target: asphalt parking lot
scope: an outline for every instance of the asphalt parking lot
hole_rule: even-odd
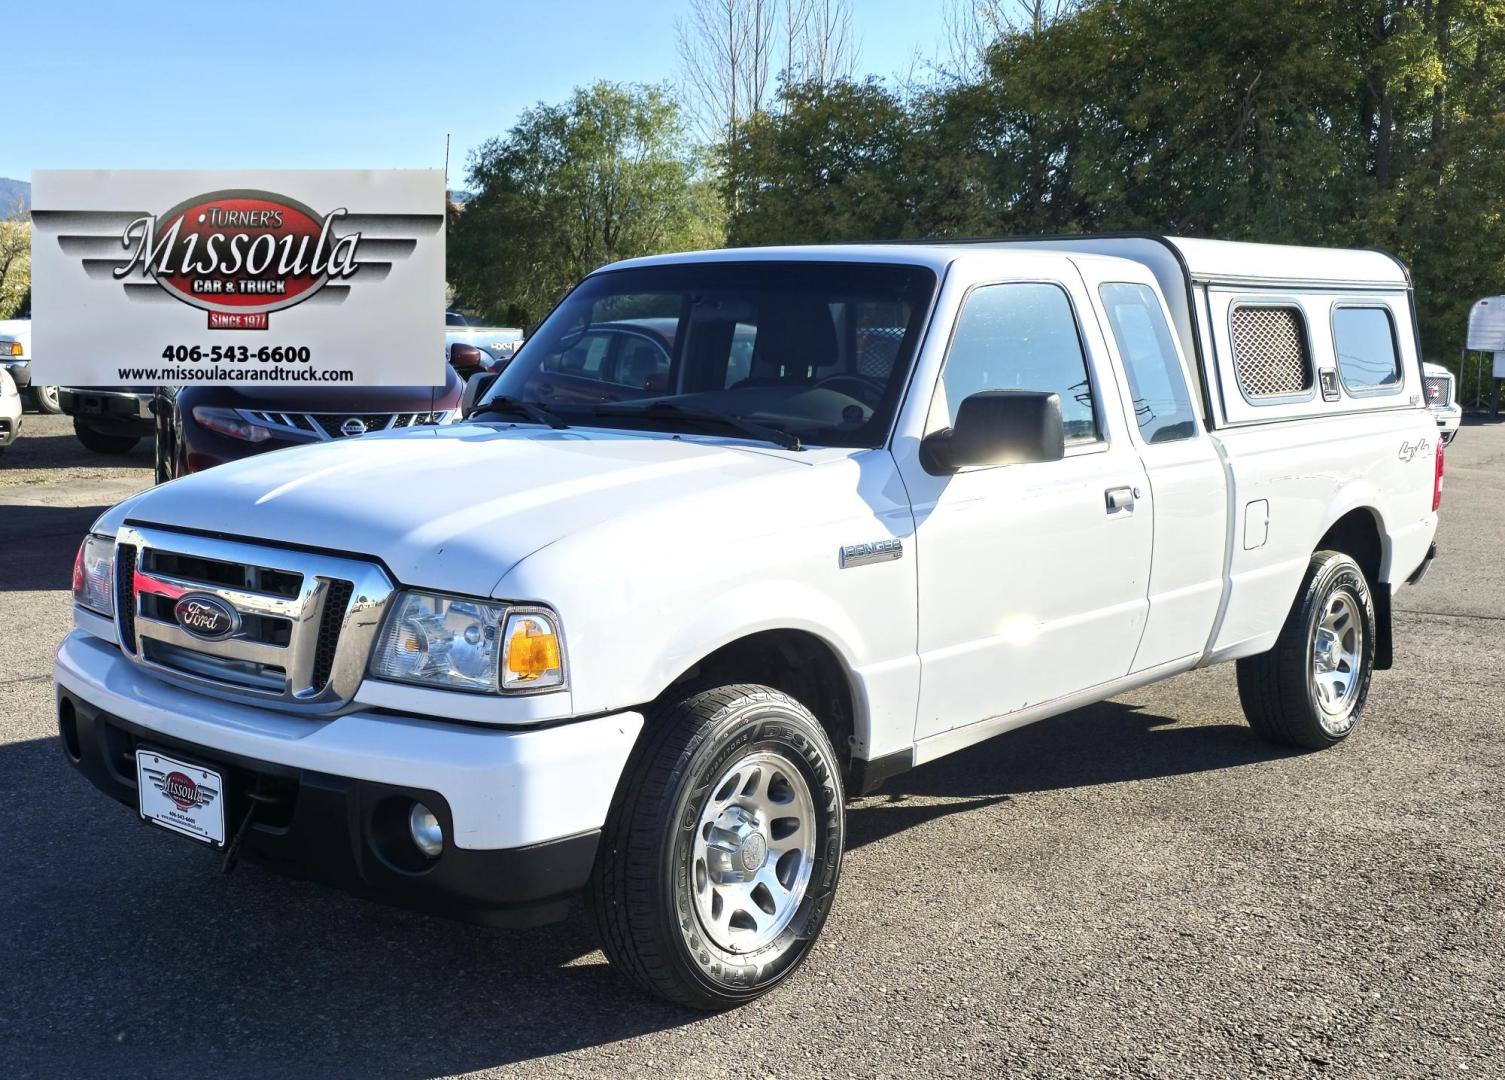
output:
[[[55,736],[49,662],[69,623],[68,574],[77,540],[102,507],[151,482],[149,446],[115,463],[79,448],[65,419],[28,416],[22,438],[0,465],[0,1076],[442,1076],[473,1072],[557,1076],[1238,1076],[1505,1076],[1505,425],[1466,427],[1450,450],[1439,559],[1425,583],[1397,598],[1395,670],[1377,675],[1360,733],[1333,752],[1296,754],[1259,743],[1242,723],[1229,667],[1198,672],[1008,735],[918,770],[849,805],[850,845],[839,899],[813,959],[780,992],[736,1012],[707,1018],[640,997],[609,971],[583,918],[531,932],[478,929],[387,909],[244,865],[224,877],[213,853],[145,826],[68,768]]]

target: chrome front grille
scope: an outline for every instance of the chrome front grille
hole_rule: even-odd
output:
[[[237,412],[246,421],[282,435],[312,440],[326,441],[356,436],[373,432],[449,423],[452,410],[444,410],[386,413],[312,413],[241,409]]]
[[[363,676],[371,645],[394,587],[380,567],[365,561],[186,534],[148,527],[126,526],[117,537],[117,626],[124,651],[131,660],[162,678],[225,697],[275,702],[283,706],[320,711],[335,711],[352,698]],[[234,616],[228,631],[211,637],[189,628],[193,618],[178,619],[178,606],[185,598],[215,601]]]
[[[1425,376],[1423,382],[1426,399],[1428,406],[1446,406],[1452,404],[1453,378],[1449,375],[1444,376]]]

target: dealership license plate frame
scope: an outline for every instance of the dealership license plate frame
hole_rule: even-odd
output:
[[[219,771],[148,748],[138,748],[135,753],[138,791],[138,809],[142,819],[152,824],[217,848],[224,848],[226,840],[223,775]],[[183,805],[190,793],[193,801]],[[169,786],[176,796],[168,794]]]

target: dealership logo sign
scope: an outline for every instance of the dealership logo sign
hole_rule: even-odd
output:
[[[184,303],[208,311],[209,329],[268,329],[270,312],[306,302],[328,283],[352,278],[360,269],[361,232],[334,233],[334,224],[349,212],[343,206],[323,215],[292,199],[266,191],[226,190],[192,197],[162,214],[145,214],[132,219],[119,237],[129,256],[112,269],[115,280],[146,275],[170,295]]]
[[[446,196],[442,169],[396,170],[37,170],[33,175],[31,226],[33,343],[39,383],[70,386],[304,384],[337,383],[367,387],[442,384],[447,365],[444,338]]]
[[[197,786],[192,779],[182,772],[174,771],[165,776],[162,789],[164,794],[181,809],[189,809],[198,806],[200,795]]]
[[[196,781],[184,772],[177,770],[166,772],[148,767],[143,770],[153,786],[182,811],[211,806],[219,794],[218,790]]]

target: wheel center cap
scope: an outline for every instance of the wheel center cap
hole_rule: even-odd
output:
[[[767,857],[767,843],[761,832],[753,832],[742,841],[740,852],[740,860],[745,871],[754,872],[761,868]]]
[[[718,818],[707,834],[706,856],[708,872],[718,884],[750,881],[767,860],[767,838],[761,828],[757,816],[739,805],[726,808]]]
[[[1314,652],[1314,666],[1319,673],[1328,673],[1335,669],[1336,665],[1334,639],[1323,630],[1318,635]]]

